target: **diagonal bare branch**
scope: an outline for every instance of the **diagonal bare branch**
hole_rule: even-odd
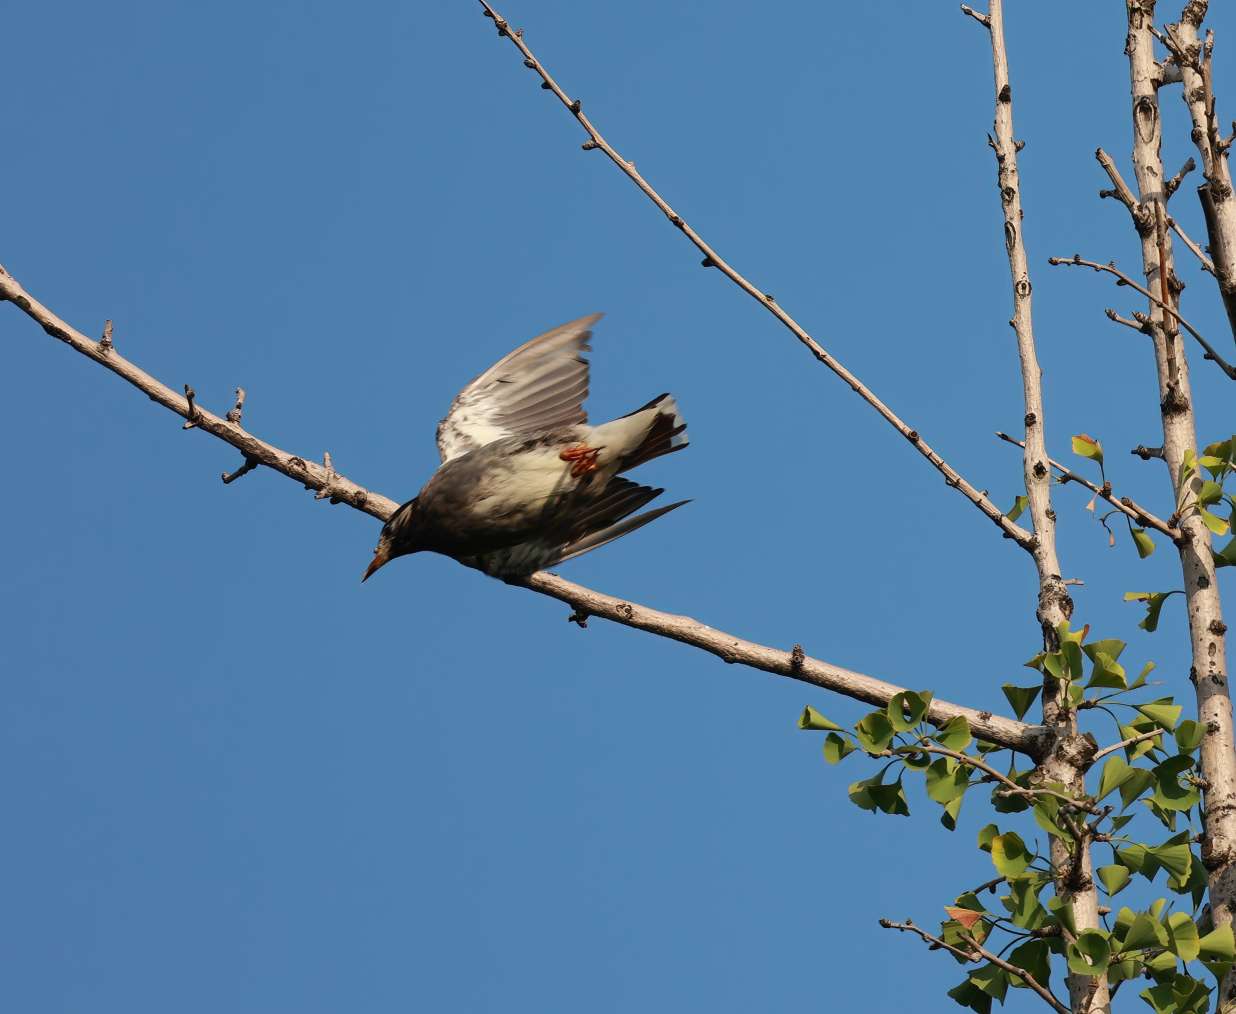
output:
[[[279,472],[333,503],[343,503],[385,522],[398,506],[397,502],[363,487],[335,471],[328,454],[321,465],[267,443],[240,426],[189,401],[117,353],[114,347],[89,339],[29,294],[13,276],[0,267],[0,301],[11,301],[51,335],[117,375],[177,415],[195,421],[196,427],[238,449],[245,457],[245,465],[224,482],[260,464]],[[666,613],[581,586],[550,573],[539,572],[520,582],[524,587],[574,607],[573,619],[595,616],[705,650],[730,663],[736,663],[817,686],[869,704],[884,706],[905,688],[807,656],[799,646],[789,652],[742,639],[685,616]],[[933,700],[926,718],[940,726],[959,716],[966,717],[975,736],[1036,758],[1051,735],[1042,728],[945,701]]]
[[[1144,527],[1153,528],[1174,541],[1182,537],[1182,531],[1159,518],[1128,497],[1116,497],[1109,482],[1101,487],[1057,460],[1048,458],[1049,465],[1061,473],[1060,482],[1077,482]],[[1017,446],[1024,446],[1022,442],[998,430],[996,436],[1004,441]]]
[[[1032,534],[1010,520],[987,496],[958,473],[921,436],[918,431],[903,420],[854,374],[828,352],[768,293],[758,288],[720,256],[661,196],[636,169],[634,163],[625,159],[617,152],[583,111],[581,99],[571,99],[527,45],[521,29],[512,28],[487,0],[480,0],[484,15],[494,21],[500,37],[509,39],[523,56],[525,66],[540,77],[543,89],[550,91],[575,118],[589,137],[582,145],[585,150],[601,150],[620,171],[625,174],[666,217],[704,256],[703,266],[717,269],[742,290],[762,305],[804,345],[817,360],[833,372],[904,437],[944,476],[946,485],[955,488],[972,503],[1010,539],[1027,551],[1033,551],[1036,541]]]
[[[1182,228],[1174,217],[1169,217],[1168,224],[1186,246],[1200,262],[1202,269],[1212,275],[1216,275],[1215,265],[1196,242]]]
[[[1170,305],[1139,284],[1117,268],[1113,262],[1104,264],[1084,259],[1078,255],[1068,258],[1050,257],[1048,262],[1054,266],[1080,266],[1090,268],[1097,272],[1109,273],[1117,279],[1117,284],[1128,286],[1137,291],[1173,317],[1192,336],[1204,350],[1204,358],[1213,362],[1231,379],[1236,380],[1236,368],[1224,360],[1203,336]]]
[[[1094,763],[1110,754],[1147,740],[1164,735],[1163,730],[1157,728],[1147,732],[1143,732],[1099,750],[1094,754]]]
[[[1048,988],[1043,985],[1026,969],[1011,963],[970,939],[961,947],[949,944],[942,939],[926,931],[908,919],[903,922],[896,922],[885,918],[878,921],[883,928],[912,932],[920,937],[934,949],[943,949],[964,962],[988,961],[1005,971],[1020,978],[1051,1007],[1060,1014],[1070,1014],[1070,1008],[1065,1006]]]

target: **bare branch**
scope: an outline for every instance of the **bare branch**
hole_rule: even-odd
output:
[[[1021,979],[1050,1006],[1060,1014],[1070,1014],[1070,1009],[1060,1001],[1027,970],[1011,963],[984,948],[972,939],[965,941],[968,951],[947,943],[942,939],[924,930],[908,919],[903,922],[895,922],[885,918],[878,921],[883,928],[914,932],[935,949],[944,949],[962,961],[974,963],[984,960]]]
[[[904,437],[945,477],[945,484],[958,490],[1013,541],[1027,551],[1033,551],[1035,540],[1033,535],[1012,521],[980,490],[967,481],[920,436],[919,432],[904,421],[852,373],[825,349],[779,305],[771,294],[753,284],[726,261],[673,209],[636,169],[634,162],[622,158],[583,111],[581,101],[569,97],[528,46],[521,31],[511,29],[508,23],[487,0],[480,0],[484,15],[494,21],[500,37],[508,39],[524,57],[524,65],[540,77],[542,88],[551,92],[574,117],[588,135],[584,150],[601,150],[704,256],[703,265],[716,268],[738,287],[762,305],[802,343],[816,359],[834,373]]]
[[[1198,723],[1207,729],[1200,748],[1201,771],[1207,782],[1203,812],[1208,889],[1215,927],[1231,923],[1236,912],[1236,747],[1223,633],[1222,607],[1212,556],[1210,532],[1196,511],[1186,513],[1176,521],[1187,537],[1177,542],[1188,611],[1192,682],[1195,687]],[[1163,458],[1177,504],[1182,503],[1189,490],[1182,480],[1182,463],[1199,448],[1188,358],[1171,322],[1173,317],[1197,338],[1197,332],[1186,325],[1176,309],[1146,291],[1173,277],[1171,234],[1152,235],[1139,229],[1143,274],[1148,289],[1137,288],[1149,301],[1148,323],[1154,350],[1163,437]],[[1152,32],[1156,0],[1129,0],[1126,6],[1127,25],[1126,46],[1130,74],[1132,153],[1140,201],[1161,204],[1164,175],[1161,153],[1163,134],[1159,96],[1153,81],[1155,57]],[[1210,54],[1193,51],[1181,62],[1185,96],[1192,115],[1198,81],[1189,64],[1202,55],[1201,88],[1209,93]],[[1195,119],[1194,136],[1208,183],[1218,176],[1205,135],[1217,134],[1217,126],[1209,121],[1200,133]],[[1206,0],[1190,0],[1185,9],[1176,39],[1196,38],[1196,23],[1205,15]],[[1220,1011],[1235,1011],[1236,980],[1229,972],[1216,991]],[[1223,233],[1210,228],[1210,248],[1222,289],[1227,255],[1222,246]],[[1205,212],[1210,186],[1199,189]]]
[[[1003,0],[988,0],[995,100],[993,138],[988,138],[997,160],[997,184],[1001,199],[1004,240],[1012,286],[1014,313],[1010,322],[1016,332],[1024,401],[1023,475],[1036,539],[1033,555],[1038,576],[1038,609],[1044,648],[1051,652],[1059,647],[1061,625],[1071,617],[1074,605],[1062,578],[1056,549],[1055,514],[1051,504],[1051,474],[1046,447],[1044,402],[1032,320],[1032,287],[1024,242],[1023,213],[1014,126],[1012,92],[1004,32]],[[1056,732],[1055,746],[1042,758],[1037,770],[1047,781],[1060,782],[1075,798],[1084,795],[1084,765],[1060,745],[1078,739],[1077,712],[1069,703],[1063,684],[1045,678],[1041,698],[1044,725]],[[1059,835],[1050,835],[1050,851],[1055,870],[1074,870],[1076,875],[1056,876],[1056,893],[1061,900],[1072,905],[1078,928],[1089,929],[1100,926],[1090,850],[1080,837],[1074,849]],[[1067,982],[1074,1009],[1096,1014],[1110,1005],[1106,979],[1092,980],[1071,972]]]
[[[1169,216],[1168,224],[1186,246],[1198,259],[1203,269],[1212,275],[1216,274],[1215,265],[1200,247],[1183,229],[1175,218]]]
[[[1089,490],[1144,527],[1153,528],[1174,541],[1184,537],[1182,532],[1145,509],[1128,497],[1117,498],[1112,491],[1110,482],[1100,486],[1056,460],[1048,458],[1049,464],[1061,473],[1061,482],[1075,482]],[[1024,446],[1022,442],[998,430],[996,434],[1001,440],[1017,446]]]
[[[1163,729],[1154,729],[1134,736],[1099,750],[1093,758],[1096,762],[1103,757],[1141,742],[1163,735]]]
[[[1103,148],[1099,146],[1095,153],[1096,159],[1107,174],[1113,185],[1113,190],[1100,190],[1100,197],[1112,197],[1117,199],[1126,206],[1136,224],[1142,227],[1146,217],[1137,198],[1121,175],[1113,159]]]
[[[1182,96],[1192,122],[1191,136],[1202,162],[1202,171],[1206,182],[1198,188],[1214,264],[1213,270],[1234,338],[1236,336],[1236,201],[1227,153],[1231,140],[1220,136],[1212,74],[1213,36],[1208,31],[1205,46],[1199,40],[1198,31],[1209,4],[1195,1],[1185,5],[1179,24],[1168,27],[1164,41],[1181,71],[1183,84]]]
[[[1170,198],[1180,186],[1186,176],[1196,168],[1195,160],[1190,156],[1177,172],[1165,183],[1165,194]]]
[[[1146,327],[1139,322],[1124,317],[1112,308],[1105,308],[1104,312],[1108,319],[1112,321],[1123,325],[1143,334],[1147,333]]]
[[[575,614],[598,617],[708,651],[721,659],[800,681],[876,706],[884,706],[905,688],[810,657],[800,651],[784,651],[739,638],[688,617],[662,612],[580,586],[551,573],[539,572],[518,583],[529,589],[572,606]],[[262,441],[239,426],[188,401],[120,355],[99,349],[99,344],[73,328],[28,293],[12,276],[0,268],[0,300],[10,300],[51,335],[126,380],[153,400],[186,419],[193,412],[197,427],[240,450],[247,463],[230,477],[234,479],[260,463],[330,498],[332,503],[343,503],[385,522],[398,507],[396,501],[364,488],[336,472],[328,454],[321,466]],[[975,737],[1036,757],[1051,735],[1043,728],[944,701],[933,699],[926,717],[932,724],[943,725],[959,716],[966,718]]]
[[[960,5],[960,9],[963,14],[972,18],[988,29],[991,29],[991,20],[990,16],[974,9],[963,3]]]
[[[884,706],[904,688],[812,658],[801,651],[785,651],[750,642],[705,625],[690,617],[665,613],[577,585],[554,574],[540,572],[522,582],[532,590],[572,605],[576,612],[605,619],[687,644],[715,655],[728,663],[736,663],[791,678],[876,706]],[[965,716],[975,736],[1035,757],[1051,736],[1043,727],[1029,726],[986,712],[932,699],[926,720],[940,727],[959,715]]]
[[[1050,471],[1046,464],[1044,400],[1032,318],[1032,286],[1024,240],[1023,213],[1018,162],[1018,146],[1014,131],[1012,89],[1003,26],[1003,0],[990,0],[988,18],[993,74],[994,106],[993,132],[988,139],[997,163],[997,185],[1003,217],[1003,243],[1009,267],[1013,307],[1010,323],[1016,335],[1023,394],[1025,431],[1023,475],[1036,541],[1031,550],[1039,580],[1038,615],[1048,648],[1060,624],[1069,618],[1074,606],[1063,583],[1056,548],[1055,515],[1051,505]],[[1044,722],[1052,724],[1057,713],[1067,714],[1062,690],[1044,689]]]
[[[1155,458],[1162,460],[1164,456],[1163,446],[1153,447],[1148,447],[1140,444],[1129,452],[1145,461]]]
[[[1202,347],[1205,353],[1204,358],[1213,362],[1231,379],[1236,380],[1236,368],[1224,360],[1201,334],[1179,314],[1178,310],[1133,280],[1115,266],[1114,261],[1104,264],[1084,259],[1077,254],[1070,258],[1053,257],[1049,258],[1049,263],[1055,266],[1077,266],[1088,267],[1098,272],[1109,273],[1117,279],[1117,284],[1131,287],[1171,315]]]
[[[113,321],[109,319],[105,321],[101,339],[99,345],[100,351],[106,352],[113,347]]]

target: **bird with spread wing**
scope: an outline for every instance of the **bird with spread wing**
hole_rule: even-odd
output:
[[[681,501],[640,514],[634,513],[665,491],[628,481],[622,474],[647,461],[687,447],[686,427],[671,396],[665,393],[624,417],[598,425],[589,425],[582,405],[589,387],[588,341],[600,313],[562,325],[522,345],[477,377],[458,394],[436,432],[442,463],[416,497],[399,507],[385,524],[363,581],[392,559],[419,551],[436,551],[498,578],[515,579],[575,557],[635,530],[686,503]]]

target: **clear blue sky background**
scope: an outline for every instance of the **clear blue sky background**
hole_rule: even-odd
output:
[[[624,628],[568,626],[564,607],[432,557],[402,561],[360,586],[378,525],[262,470],[227,488],[218,479],[241,459],[60,345],[11,308],[0,310],[6,369],[0,742],[6,828],[0,841],[0,1007],[25,1014],[147,1012],[900,1010],[910,990],[934,1009],[960,974],[953,963],[876,927],[879,915],[934,921],[952,894],[992,874],[972,843],[985,811],[971,802],[954,837],[919,796],[912,820],[866,815],[845,801],[845,784],[872,769],[857,757],[832,770],[793,722],[805,702],[852,721],[860,707]],[[691,422],[692,449],[643,472],[694,504],[642,533],[565,568],[572,579],[950,698],[1007,711],[999,687],[1037,647],[1031,565],[759,307],[725,282],[597,152],[468,1],[410,4],[21,4],[6,11],[2,58],[5,118],[3,263],[35,294],[88,333],[113,317],[118,349],[174,387],[189,381],[216,411],[244,384],[251,430],[401,500],[436,466],[433,426],[460,385],[523,339],[569,318],[604,309],[594,353],[592,414],[609,418],[671,389]],[[700,230],[1001,504],[1019,492],[1019,457],[991,436],[1022,418],[989,129],[992,95],[987,38],[950,3],[700,5],[512,0],[503,10],[615,143]],[[1124,209],[1097,199],[1096,144],[1128,160],[1123,4],[1011,3],[1009,34],[1050,442],[1059,458],[1080,430],[1104,440],[1119,488],[1170,514],[1161,469],[1125,452],[1158,436],[1152,363],[1144,340],[1102,318],[1103,306],[1138,307],[1100,277],[1045,266],[1049,253],[1137,260]],[[1171,689],[1188,694],[1178,599],[1150,637],[1122,591],[1177,586],[1172,552],[1139,563],[1125,542],[1112,552],[1075,490],[1057,494],[1065,575],[1082,578],[1077,617],[1130,642],[1128,662],[1154,657]],[[1197,364],[1202,421],[1211,439],[1231,432],[1231,386]],[[1215,289],[1182,259],[1188,315],[1226,343]],[[1219,93],[1229,116],[1236,19],[1220,14]],[[1189,153],[1182,104],[1169,95],[1171,169]],[[1191,184],[1173,207],[1196,236],[1202,232]]]

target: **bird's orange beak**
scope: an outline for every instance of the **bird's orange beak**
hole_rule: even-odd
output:
[[[362,583],[383,566],[391,559],[389,553],[380,548],[375,553],[373,558],[366,570],[362,578]]]

